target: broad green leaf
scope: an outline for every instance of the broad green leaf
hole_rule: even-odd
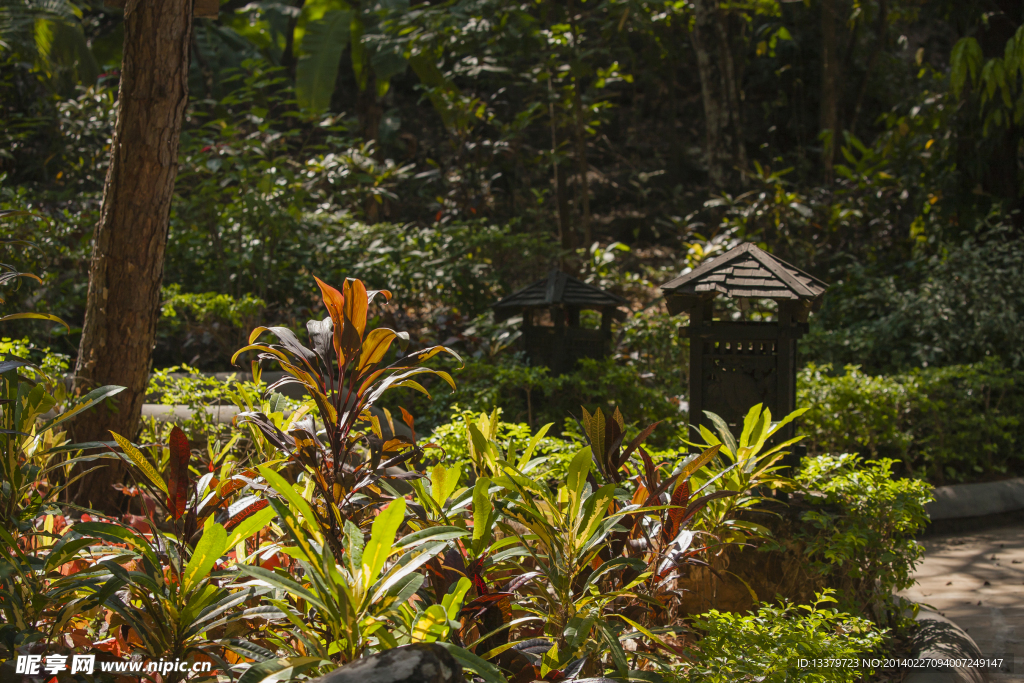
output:
[[[329,612],[330,608],[320,597],[305,587],[290,578],[285,577],[271,570],[256,566],[241,565],[237,568],[242,573],[265,582],[275,587],[279,588],[296,597],[307,601],[325,612]]]
[[[430,541],[441,541],[450,540],[463,537],[469,535],[469,531],[460,527],[452,526],[441,526],[437,527],[430,527],[406,535],[394,543],[395,549],[416,547]]]
[[[245,671],[238,680],[238,683],[277,683],[281,681],[291,681],[314,666],[326,665],[330,667],[333,663],[329,660],[325,660],[319,657],[306,657],[292,658],[285,657],[262,662],[252,666]]]
[[[481,476],[476,482],[473,491],[473,541],[477,541],[487,535],[490,530],[493,505],[488,494],[491,483],[489,479]]]
[[[758,404],[750,408],[744,419],[742,431],[739,443],[739,448],[744,448],[751,444],[751,434],[760,416],[760,409],[762,404]]]
[[[310,542],[309,537],[309,533],[304,527],[299,524],[297,519],[288,507],[280,500],[272,497],[270,501],[273,508],[289,534],[298,546],[297,550],[303,554],[308,561],[314,561],[318,554]]]
[[[582,495],[586,485],[592,462],[592,452],[590,447],[586,447],[576,453],[569,465],[566,478],[566,484],[570,497],[569,514],[571,518],[577,516]]]
[[[217,559],[221,556],[227,547],[227,533],[222,525],[218,523],[213,523],[205,528],[203,534],[182,574],[182,587],[186,592],[208,575]]]
[[[227,539],[226,547],[231,548],[241,541],[248,538],[255,533],[266,526],[275,517],[275,512],[272,507],[266,507],[247,518],[237,525],[230,533]]]
[[[447,470],[442,464],[438,464],[431,471],[431,496],[438,506],[443,508],[445,503],[458,486],[458,483],[461,476],[461,471],[457,466]]]
[[[447,642],[438,642],[437,644],[449,651],[462,667],[476,673],[487,683],[508,683],[497,667],[465,649]]]
[[[536,449],[541,441],[545,436],[554,423],[548,423],[542,427],[530,440],[527,447],[524,451],[517,464],[517,469],[522,470],[531,460]]]
[[[330,10],[318,19],[307,23],[301,46],[302,53],[296,65],[295,78],[296,96],[300,107],[319,113],[329,109],[337,78],[341,57],[350,40],[350,27],[353,17],[352,11]]]
[[[443,606],[435,604],[425,609],[417,618],[413,626],[411,637],[411,642],[415,643],[422,642],[434,642],[445,636],[448,630],[448,617]]]
[[[584,507],[587,513],[583,518],[583,529],[578,535],[576,544],[577,548],[582,548],[590,540],[607,514],[609,505],[614,500],[615,484],[609,484],[600,488],[589,496]]]
[[[374,519],[371,529],[371,538],[363,551],[362,564],[362,583],[364,591],[370,587],[379,575],[392,549],[397,532],[404,520],[406,502],[404,498],[396,498]]]
[[[454,590],[445,595],[442,601],[442,605],[446,611],[449,619],[454,620],[456,619],[460,610],[466,594],[472,585],[471,581],[464,576],[459,579]]]
[[[552,670],[558,670],[561,664],[558,644],[554,643],[542,657],[541,666],[541,677],[545,679]]]
[[[727,449],[730,456],[735,457],[738,449],[736,442],[725,420],[716,414],[710,411],[704,411],[705,415],[711,420],[715,427],[722,442]]]

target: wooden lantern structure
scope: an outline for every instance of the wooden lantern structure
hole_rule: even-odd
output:
[[[602,358],[608,354],[612,339],[611,323],[613,319],[624,320],[627,315],[621,308],[629,303],[621,297],[585,283],[554,268],[546,277],[504,298],[493,305],[496,320],[503,320],[522,313],[522,344],[531,365],[548,367],[555,375],[570,371],[580,358]],[[581,310],[598,310],[601,314],[600,329],[588,329],[580,325]]]
[[[689,313],[689,326],[680,330],[690,341],[689,413],[691,423],[711,426],[703,411],[711,411],[721,416],[735,433],[748,409],[759,403],[770,409],[774,420],[795,410],[796,392],[796,348],[798,339],[806,332],[809,313],[818,308],[828,285],[799,269],[776,258],[753,244],[745,243],[661,286],[670,314]],[[771,299],[777,303],[778,311],[772,322],[714,320],[714,300],[719,294],[736,299]],[[792,433],[792,424],[784,432]]]

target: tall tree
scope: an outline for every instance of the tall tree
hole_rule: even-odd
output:
[[[125,7],[123,60],[118,97],[118,112],[111,148],[111,160],[104,187],[100,219],[95,230],[85,319],[75,374],[76,389],[83,392],[100,385],[120,385],[126,387],[115,410],[101,409],[75,424],[75,438],[80,441],[110,440],[110,430],[134,439],[138,429],[154,343],[168,231],[170,206],[176,173],[180,131],[188,96],[188,78],[193,12],[193,0],[128,0]],[[124,476],[123,468],[112,464],[81,478],[75,492],[75,501],[108,509],[116,507],[111,486]]]
[[[742,172],[747,164],[742,132],[741,90],[725,15],[718,0],[695,0],[692,42],[697,58],[705,116],[708,171],[712,183],[719,188],[734,187],[742,183]]]

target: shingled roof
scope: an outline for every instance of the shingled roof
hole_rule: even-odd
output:
[[[735,298],[768,298],[776,300],[801,300],[817,301],[825,292],[828,285],[801,270],[779,259],[750,243],[744,243],[661,286],[671,313],[679,313],[695,300],[711,298],[720,294]]]
[[[499,321],[514,315],[517,311],[529,308],[537,308],[560,304],[582,308],[594,308],[598,309],[608,307],[615,308],[629,304],[626,299],[583,282],[553,268],[546,277],[504,298],[493,305]]]

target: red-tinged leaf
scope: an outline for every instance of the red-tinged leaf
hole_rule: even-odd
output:
[[[266,499],[259,499],[244,508],[229,519],[224,526],[226,531],[230,531],[239,524],[246,519],[257,512],[265,508],[271,503]]]
[[[506,592],[500,593],[491,593],[478,597],[463,607],[460,612],[460,616],[468,616],[472,618],[478,618],[486,611],[493,606],[498,608],[503,617],[511,614],[511,608],[509,597],[513,594]],[[508,620],[502,622],[508,624]]]
[[[658,471],[653,461],[644,449],[641,446],[638,451],[644,464],[645,479],[644,484],[647,488],[653,492],[656,488],[658,483]]]
[[[343,356],[342,351],[342,336],[345,324],[344,308],[345,300],[341,292],[314,276],[321,291],[323,303],[327,309],[333,324],[333,338],[335,351],[340,361]]]
[[[668,519],[667,524],[663,527],[663,531],[666,541],[675,538],[678,534],[680,526],[687,511],[686,508],[691,492],[688,480],[680,479],[676,486],[671,498],[667,517]]]
[[[616,469],[620,469],[628,460],[631,454],[650,436],[661,422],[655,422],[644,429],[637,437],[632,440],[626,450],[622,455],[616,465]]]
[[[405,408],[400,406],[399,408],[402,414],[402,419],[411,432],[413,442],[415,442],[416,436],[414,425],[414,418]]]
[[[179,519],[185,514],[190,486],[189,485],[189,463],[191,454],[189,442],[185,434],[179,427],[175,426],[171,432],[169,441],[170,453],[170,460],[167,478],[168,495],[167,504],[168,509],[175,520]]]

